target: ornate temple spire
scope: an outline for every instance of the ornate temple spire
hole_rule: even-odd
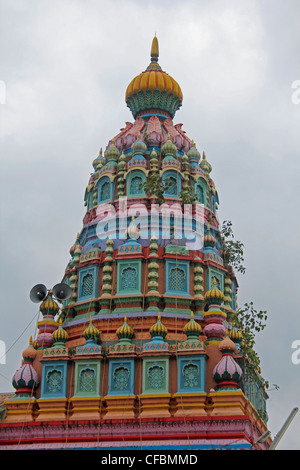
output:
[[[218,195],[211,174],[212,166],[182,128],[183,124],[172,124],[175,114],[182,104],[183,96],[180,86],[160,65],[158,38],[154,36],[145,69],[132,79],[126,90],[125,100],[134,117],[135,123],[128,122],[92,160],[93,171],[90,175],[84,198],[86,209],[82,230],[70,250],[71,257],[63,279],[72,289],[72,296],[59,307],[50,291],[40,307],[41,319],[35,348],[30,344],[23,354],[23,363],[12,379],[17,394],[7,405],[8,423],[30,421],[28,426],[13,426],[4,434],[5,429],[0,425],[0,448],[1,436],[17,439],[16,428],[22,429],[21,445],[53,447],[54,431],[58,449],[69,444],[71,448],[82,448],[104,444],[108,447],[124,446],[124,436],[130,436],[125,444],[133,449],[141,445],[145,434],[150,444],[173,448],[189,448],[191,435],[199,448],[207,448],[207,433],[211,433],[210,448],[229,448],[230,436],[237,427],[236,414],[243,442],[238,442],[238,447],[248,448],[257,430],[264,429],[253,406],[247,406],[245,383],[240,365],[244,344],[235,309],[237,283],[234,273],[226,264],[225,242],[221,251],[219,223],[216,213]],[[259,383],[255,398],[251,387],[251,402],[265,400]],[[202,225],[205,230],[202,244],[192,245],[190,234],[202,241]],[[179,209],[192,204],[192,212],[184,211],[184,220],[180,220]],[[171,226],[175,234],[165,236],[165,226]],[[33,445],[32,431],[37,439]],[[194,195],[200,203],[196,205]]]
[[[212,170],[212,168],[211,164],[207,161],[205,152],[203,152],[203,158],[200,163],[200,167],[205,173],[208,178]]]
[[[196,148],[195,142],[192,140],[190,149],[189,150],[187,153],[187,157],[188,155],[190,165],[193,166],[197,167],[199,164],[200,159],[201,157],[200,153]]]
[[[214,379],[217,383],[216,389],[222,391],[230,391],[235,390],[239,388],[239,383],[241,379],[242,375],[242,369],[233,358],[233,354],[236,350],[236,347],[234,343],[230,338],[226,337],[225,339],[221,341],[218,347],[222,354],[222,358],[219,362],[215,367],[213,371],[213,375]]]
[[[37,351],[33,347],[32,339],[30,336],[29,344],[22,354],[23,358],[23,362],[21,367],[15,373],[13,377],[12,384],[16,390],[16,394],[17,398],[21,397],[30,397],[34,394],[37,387],[40,381],[40,379],[36,371],[33,366],[33,362],[37,355]]]
[[[208,305],[208,309],[203,315],[206,325],[203,331],[207,337],[206,344],[217,344],[223,340],[226,333],[226,329],[223,324],[226,318],[226,314],[221,309],[221,305],[224,299],[224,295],[222,291],[218,289],[216,284],[216,280],[214,277],[212,289],[206,292],[205,296],[205,300]]]
[[[205,233],[204,240],[204,246],[207,251],[207,249],[211,249],[211,250],[215,247],[216,243],[216,239],[213,234],[210,228],[210,226],[211,225],[207,224],[206,235]]]
[[[105,160],[102,154],[102,148],[100,148],[99,155],[93,161],[93,167],[95,171],[99,171],[101,169],[105,162]]]
[[[57,328],[57,324],[54,317],[58,314],[60,309],[57,303],[52,297],[52,292],[50,289],[45,300],[41,303],[40,307],[40,311],[42,315],[42,321],[38,321],[39,332],[38,330],[38,335],[34,343],[34,345],[37,349],[41,349],[51,347],[53,343],[52,334]]]
[[[176,80],[171,77],[168,73],[164,72],[158,62],[159,52],[157,36],[153,38],[151,49],[151,62],[147,68],[140,74],[133,78],[127,88],[125,96],[125,100],[136,120],[138,114],[155,110],[163,111],[164,114],[173,118],[176,112],[182,106],[183,95],[180,87]]]

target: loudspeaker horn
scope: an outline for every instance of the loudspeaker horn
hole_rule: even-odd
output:
[[[72,290],[67,284],[63,283],[59,283],[54,286],[52,290],[53,295],[59,300],[61,301],[66,300],[71,297],[72,293]]]
[[[30,294],[30,298],[32,302],[36,303],[41,302],[46,298],[48,290],[47,289],[45,285],[41,284],[37,284],[31,289]]]

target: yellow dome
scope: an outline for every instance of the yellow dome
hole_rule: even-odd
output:
[[[50,290],[46,298],[42,303],[40,306],[40,310],[43,316],[48,316],[46,315],[54,316],[58,313],[59,309],[59,307],[57,303],[53,300],[51,290]]]
[[[153,64],[150,64],[146,71],[142,72],[131,81],[127,88],[125,97],[126,101],[129,95],[136,93],[140,90],[144,92],[148,89],[152,91],[158,89],[161,91],[166,90],[168,94],[172,92],[176,96],[178,96],[182,101],[183,97],[182,92],[180,87],[176,80],[169,75],[165,72],[160,69],[150,68]]]
[[[167,334],[167,329],[161,322],[161,316],[159,312],[157,322],[152,326],[151,326],[150,330],[149,330],[152,337],[160,336],[161,337],[165,338],[165,337]]]
[[[216,278],[214,278],[213,283],[213,288],[205,293],[205,300],[210,304],[218,304],[218,305],[222,304],[222,303],[224,299],[224,295],[222,291],[217,288],[216,283]]]
[[[183,329],[183,333],[186,334],[187,337],[197,337],[202,333],[202,329],[200,325],[194,320],[194,315],[192,311],[191,314],[190,321],[185,325]]]
[[[127,88],[125,96],[125,101],[135,117],[141,111],[155,109],[165,111],[173,117],[177,109],[181,106],[183,95],[180,86],[172,77],[162,70],[158,62],[158,42],[156,36],[155,36],[152,43],[151,54],[151,62],[147,69],[134,78],[130,83]]]
[[[99,340],[100,336],[100,331],[93,325],[92,320],[90,315],[89,322],[89,324],[87,328],[84,330],[83,335],[86,340],[87,341],[92,340],[95,342]]]
[[[63,329],[62,325],[62,321],[60,318],[58,329],[53,332],[52,334],[52,338],[55,344],[63,344],[68,340],[68,336],[67,332]]]
[[[128,325],[127,322],[127,316],[125,316],[123,325],[117,329],[116,334],[116,335],[119,339],[122,342],[126,342],[130,341],[133,337],[134,336],[134,332],[133,328]]]

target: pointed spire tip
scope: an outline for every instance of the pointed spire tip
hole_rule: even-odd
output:
[[[151,62],[158,62],[159,52],[158,40],[155,32],[155,35],[152,41],[151,52]]]

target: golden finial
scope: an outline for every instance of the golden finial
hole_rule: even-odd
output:
[[[151,62],[158,62],[159,53],[159,49],[158,42],[156,35],[155,35],[152,42],[151,51]]]

